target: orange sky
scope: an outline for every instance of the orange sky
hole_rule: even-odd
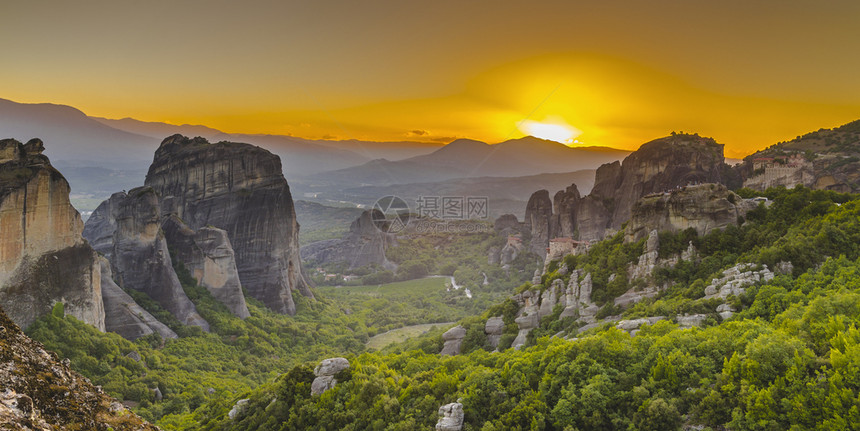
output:
[[[0,97],[22,102],[52,102],[75,106],[88,114],[113,118],[129,116],[140,120],[203,124],[230,132],[275,133],[314,138],[447,141],[455,137],[469,137],[494,142],[523,135],[523,121],[564,123],[580,130],[579,143],[633,149],[645,141],[676,131],[699,132],[726,144],[727,156],[737,156],[821,127],[832,127],[860,118],[860,25],[860,1],[818,1],[550,1],[538,2],[462,1],[407,2],[401,1],[138,1],[86,1],[78,2],[4,2],[0,7],[0,48],[5,64],[0,70]]]

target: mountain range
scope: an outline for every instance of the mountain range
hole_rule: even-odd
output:
[[[48,143],[46,153],[57,167],[63,170],[72,188],[72,203],[86,216],[115,190],[131,188],[142,183],[145,167],[151,162],[153,153],[165,136],[180,134],[203,137],[214,142],[222,141],[243,142],[263,147],[280,157],[285,177],[299,194],[321,201],[342,200],[344,189],[360,186],[382,187],[400,184],[422,185],[418,188],[437,194],[448,193],[452,184],[435,184],[464,178],[533,176],[548,173],[571,173],[623,158],[629,152],[601,147],[571,148],[559,143],[530,137],[509,140],[495,145],[468,139],[459,139],[447,144],[410,141],[389,142],[316,140],[283,135],[233,134],[202,125],[176,125],[158,122],[145,122],[130,118],[110,119],[89,116],[74,107],[52,104],[29,104],[0,99],[0,136],[26,141],[36,136]],[[475,183],[462,180],[462,185]],[[349,199],[348,204],[361,204]],[[468,190],[457,193],[473,193]]]

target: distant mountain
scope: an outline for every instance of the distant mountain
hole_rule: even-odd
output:
[[[456,178],[493,177],[514,177],[536,175],[546,173],[561,173],[594,168],[602,164],[620,160],[630,152],[602,147],[584,147],[572,148],[559,143],[528,136],[523,138],[510,140],[495,145],[473,140],[459,139],[429,154],[398,161],[374,160],[363,165],[319,174],[311,177],[319,181],[340,182],[350,182],[369,185],[384,185],[423,182],[438,182]]]
[[[127,117],[120,119],[110,119],[99,117],[89,117],[94,120],[113,128],[124,131],[150,137],[160,141],[166,137],[176,134],[180,134],[193,137],[198,136],[210,139],[224,132],[202,125],[188,125],[190,124],[176,125],[159,122],[146,122]]]
[[[95,166],[122,168],[145,166],[151,161],[152,155],[161,140],[151,137],[120,130],[110,127],[87,116],[79,110],[69,106],[50,104],[26,104],[0,99],[0,138],[14,138],[25,142],[31,138],[38,137],[46,144],[45,154],[55,163],[62,165]],[[68,178],[75,189],[74,178]]]
[[[443,144],[411,141],[381,142],[352,140],[314,140],[285,135],[228,133],[202,125],[176,125],[159,122],[146,122],[130,118],[114,119],[91,117],[93,119],[112,128],[160,140],[167,136],[178,134],[203,137],[214,142],[223,141],[242,142],[264,147],[281,157],[286,178],[290,180],[325,171],[341,169],[362,164],[374,159],[383,158],[390,160],[398,160],[427,154],[440,148]]]

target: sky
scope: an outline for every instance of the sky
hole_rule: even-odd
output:
[[[834,127],[860,118],[860,1],[699,1],[443,1],[159,1],[0,1],[0,98],[29,103],[46,102],[71,105],[93,116],[208,125],[227,132],[287,134],[308,138],[446,142],[463,136],[495,143],[530,133],[557,136],[571,145],[598,145],[630,149],[674,131],[696,132],[726,145],[726,156],[736,157],[822,127]]]

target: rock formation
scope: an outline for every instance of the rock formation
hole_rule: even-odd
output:
[[[158,431],[156,427],[146,423],[115,400],[104,394],[100,388],[91,384],[89,380],[70,369],[67,361],[60,361],[56,354],[45,350],[41,344],[32,340],[22,333],[17,325],[0,308],[0,381],[3,387],[0,393],[0,430],[39,430],[72,429],[103,431]]]
[[[130,340],[135,340],[140,337],[156,332],[163,338],[177,338],[177,334],[136,303],[133,299],[113,281],[110,264],[106,258],[100,256],[101,280],[101,285],[105,311],[105,330],[116,333]]]
[[[553,218],[553,213],[552,202],[549,197],[549,192],[546,190],[539,190],[532,195],[527,204],[524,223],[525,227],[531,234],[531,240],[529,246],[532,252],[541,256],[545,256],[549,240],[552,237],[550,232]]]
[[[504,330],[504,324],[502,316],[495,316],[497,317],[492,317],[487,320],[484,331],[487,336],[489,345],[495,349],[497,348]]]
[[[316,377],[312,383],[311,390],[311,395],[319,395],[328,390],[334,388],[337,383],[335,375],[350,367],[348,360],[341,357],[324,359],[315,369],[314,373]]]
[[[625,232],[625,241],[636,241],[646,236],[650,230],[678,232],[693,227],[701,237],[713,230],[724,228],[735,223],[749,211],[756,208],[757,203],[740,197],[720,184],[703,184],[683,187],[677,190],[646,196],[636,202],[631,211],[632,215]]]
[[[439,418],[435,427],[435,431],[461,431],[463,427],[464,417],[463,405],[458,402],[456,403],[452,403],[441,406],[438,412]]]
[[[513,300],[521,306],[518,315],[515,321],[519,329],[518,335],[512,343],[513,348],[518,349],[526,343],[527,337],[531,330],[539,326],[540,322],[540,317],[539,313],[540,305],[540,291],[528,290],[514,296]]]
[[[464,327],[458,325],[445,332],[442,336],[444,343],[443,347],[440,353],[443,356],[452,356],[460,354],[462,341],[465,337],[466,331]]]
[[[112,197],[98,206],[84,231],[84,236],[98,245],[97,251],[102,252],[110,261],[118,284],[124,288],[141,291],[145,293],[176,317],[182,324],[199,326],[208,331],[208,323],[198,314],[194,305],[186,295],[173,268],[166,241],[160,227],[160,208],[158,198],[150,187],[140,187],[125,193],[115,193]]]
[[[312,243],[301,248],[301,256],[303,260],[321,264],[340,262],[346,262],[351,269],[373,264],[378,265],[389,270],[395,270],[397,266],[386,258],[386,251],[394,242],[394,235],[384,232],[377,228],[372,220],[385,218],[378,209],[364,211],[350,226],[348,233],[341,239],[325,240]]]
[[[0,245],[0,306],[4,307],[10,318],[22,327],[27,327],[41,316],[50,312],[55,303],[64,302],[65,312],[104,331],[104,312],[101,294],[101,276],[97,255],[81,236],[83,225],[79,214],[69,202],[70,189],[67,181],[50,163],[47,157],[42,154],[44,148],[40,140],[34,139],[24,144],[12,139],[0,141]]]
[[[176,215],[194,230],[207,226],[212,226],[226,231],[235,252],[236,263],[241,283],[251,296],[261,301],[276,312],[294,314],[296,309],[291,290],[295,290],[311,299],[313,295],[303,275],[299,254],[298,239],[299,228],[289,187],[283,175],[279,158],[264,149],[246,144],[223,142],[212,144],[202,138],[189,139],[178,134],[165,139],[157,150],[144,184],[153,188],[162,199],[162,215]]]
[[[235,316],[243,319],[250,316],[242,289],[236,264],[234,251],[231,245],[226,231],[217,228],[206,226],[194,231],[186,225],[174,214],[164,219],[162,226],[167,242],[174,253],[174,258],[183,263],[199,285],[204,287]]]
[[[756,271],[756,265],[747,263],[741,263],[723,271],[722,277],[713,279],[709,285],[705,288],[705,299],[717,298],[724,299],[731,295],[738,296],[745,292],[745,287],[762,281],[766,282],[773,279],[774,273],[767,268],[764,264],[762,269]]]
[[[591,293],[593,288],[591,274],[587,272],[583,277],[580,270],[574,270],[571,274],[567,289],[565,291],[565,308],[561,313],[560,318],[577,316],[578,320],[588,323],[593,323],[596,321],[595,316],[600,309],[591,299]]]
[[[691,135],[673,135],[644,144],[621,163],[615,162],[601,166],[596,173],[594,186],[588,196],[580,197],[575,185],[556,194],[554,202],[550,202],[548,193],[545,189],[534,193],[527,204],[525,225],[531,234],[530,248],[536,253],[544,257],[550,239],[557,237],[568,237],[585,241],[601,240],[609,233],[616,231],[631,218],[634,205],[643,196],[670,191],[693,184],[722,182],[727,167],[724,162],[723,147],[712,139]]]

